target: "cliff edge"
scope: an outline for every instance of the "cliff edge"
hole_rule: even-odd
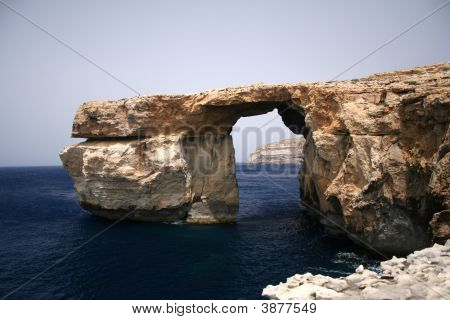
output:
[[[302,162],[303,156],[303,147],[306,140],[302,137],[297,138],[287,139],[274,143],[267,144],[261,147],[256,148],[256,150],[249,155],[247,162],[250,163],[264,163],[287,164],[298,164]]]

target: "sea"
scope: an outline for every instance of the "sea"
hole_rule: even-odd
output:
[[[376,270],[380,258],[365,251],[348,240],[332,237],[309,215],[299,201],[298,165],[262,165],[238,164],[236,169],[240,195],[240,206],[237,224],[195,225],[179,223],[141,223],[122,221],[117,223],[90,215],[79,206],[71,178],[62,167],[34,167],[0,168],[0,297],[10,299],[261,299],[262,289],[269,284],[276,284],[295,274],[310,273],[341,277],[352,273],[360,264]]]

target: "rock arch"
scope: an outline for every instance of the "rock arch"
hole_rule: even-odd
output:
[[[284,123],[294,132],[305,135],[305,165],[300,176],[303,200],[322,213],[317,217],[330,229],[344,231],[370,248],[387,252],[409,251],[427,245],[432,235],[442,237],[442,222],[430,230],[428,223],[438,213],[440,222],[445,220],[450,204],[448,189],[450,150],[450,63],[404,71],[380,74],[356,80],[309,84],[263,85],[223,89],[184,95],[156,95],[111,101],[107,100],[84,103],[76,112],[71,136],[87,138],[86,142],[65,148],[60,155],[65,168],[73,178],[81,205],[94,214],[114,219],[127,215],[128,219],[147,221],[169,221],[183,219],[193,223],[210,223],[235,221],[238,205],[238,193],[235,175],[234,153],[230,131],[240,117],[262,114],[277,109]]]

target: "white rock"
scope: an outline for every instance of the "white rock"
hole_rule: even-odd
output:
[[[391,275],[379,276],[374,272],[359,266],[354,273],[343,279],[335,279],[320,275],[313,276],[309,273],[304,275],[296,275],[294,279],[301,279],[303,284],[293,289],[287,290],[286,283],[282,283],[277,286],[269,286],[263,291],[263,295],[269,298],[274,297],[278,299],[450,299],[450,256],[445,255],[435,256],[435,253],[447,247],[440,245],[436,245],[430,248],[426,248],[409,255],[407,259],[394,257],[390,260],[381,263],[383,269]],[[427,263],[429,255],[434,257],[431,264]]]
[[[364,270],[364,266],[363,265],[359,265],[356,269],[355,272],[358,273],[362,273]]]

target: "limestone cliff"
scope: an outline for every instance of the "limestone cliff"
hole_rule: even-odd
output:
[[[271,143],[258,148],[252,153],[250,155],[247,162],[250,163],[265,163],[288,164],[298,164],[302,161],[303,157],[303,147],[306,140],[302,137],[298,138],[286,139],[275,143]]]
[[[226,222],[234,222],[238,208],[238,195],[231,135],[217,136],[183,137],[179,136],[163,136],[134,140],[87,141],[64,149],[60,157],[75,182],[75,186],[81,205],[94,214],[116,220],[126,214],[128,219],[142,221],[176,221],[184,219],[188,221],[205,223]]]
[[[360,79],[324,83],[269,85],[262,85],[214,90],[195,94],[142,96],[114,101],[104,100],[85,103],[77,110],[73,125],[73,136],[89,138],[86,142],[64,149],[60,158],[73,178],[81,204],[93,213],[112,218],[124,217],[139,220],[163,220],[186,219],[191,222],[210,222],[233,221],[238,210],[238,192],[235,178],[234,155],[230,133],[233,126],[240,117],[261,114],[277,109],[284,123],[295,133],[302,133],[306,139],[304,150],[304,165],[300,174],[302,199],[314,209],[310,211],[330,230],[343,233],[369,248],[386,252],[410,251],[426,246],[433,237],[440,242],[449,237],[448,226],[450,164],[450,62],[403,71],[378,74]]]

